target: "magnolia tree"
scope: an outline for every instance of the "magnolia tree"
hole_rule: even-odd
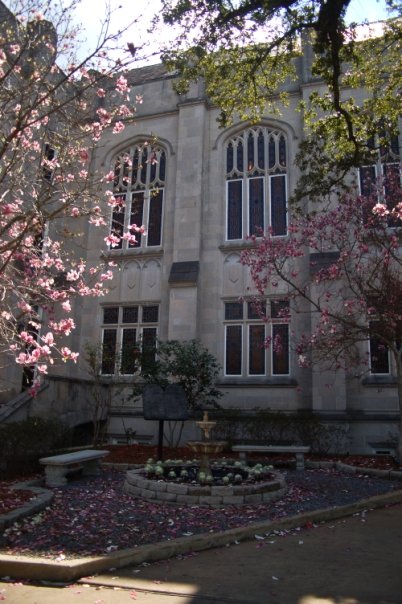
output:
[[[78,353],[63,345],[63,338],[74,329],[71,304],[74,297],[103,295],[107,281],[113,276],[109,265],[88,266],[82,258],[82,232],[88,228],[84,221],[95,227],[106,224],[102,209],[123,202],[115,200],[108,188],[114,177],[114,173],[96,174],[91,167],[92,151],[106,130],[121,133],[126,121],[134,117],[136,99],[132,99],[123,69],[129,65],[131,59],[124,60],[124,54],[116,55],[118,36],[108,33],[109,14],[106,18],[96,48],[82,60],[73,56],[78,34],[70,26],[73,4],[68,7],[40,0],[23,0],[12,5],[9,10],[0,4],[0,321],[0,352],[13,354],[20,365],[35,370],[38,375],[46,373],[49,365],[56,358],[76,360]],[[133,225],[128,231],[113,236],[113,241],[107,240],[104,245],[116,245],[116,238],[123,237],[133,241],[140,226]],[[113,61],[110,56],[121,56]]]
[[[242,262],[250,268],[252,279],[260,296],[285,292],[294,313],[308,313],[311,318],[311,329],[308,333],[294,334],[294,344],[300,366],[316,365],[327,366],[333,369],[357,367],[362,373],[370,371],[370,363],[376,363],[391,354],[397,378],[398,399],[402,417],[402,264],[401,242],[402,228],[402,195],[399,183],[395,179],[368,197],[350,193],[343,195],[335,206],[315,208],[314,212],[294,214],[289,226],[289,237],[274,237],[272,232],[253,240],[253,246],[243,253]],[[278,339],[265,344],[280,347],[282,342]],[[400,437],[398,458],[402,459],[402,442]],[[371,340],[372,346],[370,359],[369,344]]]

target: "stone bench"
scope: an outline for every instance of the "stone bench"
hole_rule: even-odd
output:
[[[63,485],[67,483],[67,475],[82,469],[83,475],[98,475],[100,460],[110,453],[106,450],[93,450],[82,450],[73,452],[39,459],[40,463],[45,466],[45,480],[46,486],[55,487]]]
[[[110,431],[107,435],[108,443],[115,445],[137,444],[141,444],[147,445],[151,443],[155,435],[149,434],[139,434],[135,433],[129,438],[123,434],[115,432],[116,433],[110,433]]]
[[[266,453],[294,453],[296,458],[296,469],[301,470],[305,469],[305,464],[304,455],[310,451],[310,447],[308,446],[266,445],[232,445],[232,451],[240,453],[239,454],[240,459],[246,460],[246,454],[251,452]]]

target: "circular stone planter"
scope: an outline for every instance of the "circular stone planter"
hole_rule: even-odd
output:
[[[277,472],[272,472],[269,479],[250,484],[230,485],[220,486],[180,483],[148,478],[143,473],[143,469],[134,469],[127,471],[124,487],[125,492],[134,496],[157,503],[170,503],[182,505],[205,505],[216,507],[227,505],[235,505],[256,504],[270,502],[279,499],[286,493],[287,488],[284,476]]]

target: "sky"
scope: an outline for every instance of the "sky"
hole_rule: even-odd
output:
[[[156,34],[151,35],[147,31],[155,14],[159,13],[161,9],[161,0],[97,0],[95,13],[93,0],[80,0],[75,19],[83,26],[90,45],[96,41],[96,35],[99,30],[102,16],[105,12],[105,4],[109,1],[113,12],[112,24],[113,30],[117,30],[137,18],[139,22],[122,35],[122,39],[124,46],[130,41],[135,47],[147,42],[149,53],[156,52],[160,41],[166,41],[173,35],[170,27],[162,29]],[[385,0],[352,0],[347,15],[347,20],[359,22],[364,20],[375,21],[386,18]],[[144,62],[153,63],[158,62],[158,55],[153,55]]]
[[[77,4],[74,19],[75,23],[79,25],[82,30],[79,38],[85,41],[80,45],[79,57],[84,58],[95,48],[98,36],[101,29],[102,19],[106,13],[106,8],[109,4],[112,11],[111,30],[115,33],[136,20],[136,25],[131,26],[121,36],[119,47],[127,47],[127,43],[132,43],[136,48],[146,44],[146,49],[147,58],[136,65],[157,63],[159,59],[157,52],[159,45],[169,43],[169,39],[174,40],[174,28],[160,25],[158,30],[152,34],[148,33],[153,17],[161,13],[162,0],[76,0]],[[370,21],[376,21],[386,18],[385,0],[351,0],[346,19],[350,21],[360,22],[366,19]],[[5,0],[6,4],[11,7],[17,0]],[[62,3],[70,4],[71,0],[58,0]],[[122,58],[128,58],[130,54],[126,53]]]
[[[107,4],[109,3],[113,12],[111,24],[112,30],[116,31],[134,21],[137,20],[136,24],[130,27],[128,31],[123,33],[122,37],[123,43],[121,46],[125,46],[129,42],[134,44],[134,46],[139,47],[146,43],[147,50],[146,52],[152,56],[147,62],[152,63],[158,62],[158,57],[151,54],[157,52],[159,42],[162,37],[149,34],[148,30],[151,25],[153,17],[160,12],[161,6],[161,0],[96,0],[97,11],[94,15],[94,0],[81,0],[76,12],[77,18],[77,22],[80,23],[88,40],[90,45],[96,44],[96,36],[100,29],[102,18],[106,11]],[[163,35],[163,39],[168,39],[166,29]]]

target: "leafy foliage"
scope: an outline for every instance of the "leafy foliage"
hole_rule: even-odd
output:
[[[196,340],[182,341],[172,340],[159,343],[157,349],[157,358],[155,362],[143,367],[142,375],[146,383],[157,383],[164,389],[169,384],[176,383],[182,386],[188,402],[189,409],[194,410],[201,409],[206,406],[219,407],[217,400],[222,396],[222,392],[215,387],[215,382],[219,374],[219,365],[213,355]]]
[[[57,448],[65,447],[71,445],[72,432],[57,420],[46,420],[35,416],[26,420],[0,425],[0,476],[7,477],[20,476],[35,472],[39,469],[38,459],[48,454]]]
[[[318,417],[310,412],[300,412],[296,414],[289,414],[269,409],[256,409],[251,412],[246,412],[236,409],[229,409],[220,411],[220,416],[214,429],[214,436],[232,444],[248,442],[256,444],[289,445],[298,444],[311,447],[312,452],[318,454],[338,453],[345,450],[345,443],[347,436],[347,430],[344,426],[337,424],[332,425],[321,421]]]
[[[307,196],[319,199],[325,194],[345,183],[345,176],[353,166],[362,165],[372,151],[367,147],[367,140],[381,129],[381,123],[394,132],[402,111],[401,96],[402,74],[401,67],[402,21],[396,18],[386,24],[381,37],[362,40],[357,24],[346,25],[344,16],[351,0],[314,0],[308,3],[301,0],[240,0],[234,4],[231,0],[200,1],[186,0],[164,0],[162,17],[167,24],[182,27],[174,46],[165,50],[163,58],[169,68],[177,70],[181,77],[177,90],[182,93],[188,91],[191,81],[200,77],[205,79],[206,91],[211,101],[221,109],[220,123],[225,126],[235,118],[257,120],[263,115],[278,113],[288,98],[289,84],[294,77],[304,55],[306,83],[316,83],[313,94],[307,93],[300,105],[306,125],[304,136],[296,161],[302,176],[294,193],[296,200]],[[392,17],[402,16],[402,4],[399,0],[386,0]],[[364,101],[347,90],[363,87],[366,93]],[[308,75],[310,50],[312,50],[311,71]]]

